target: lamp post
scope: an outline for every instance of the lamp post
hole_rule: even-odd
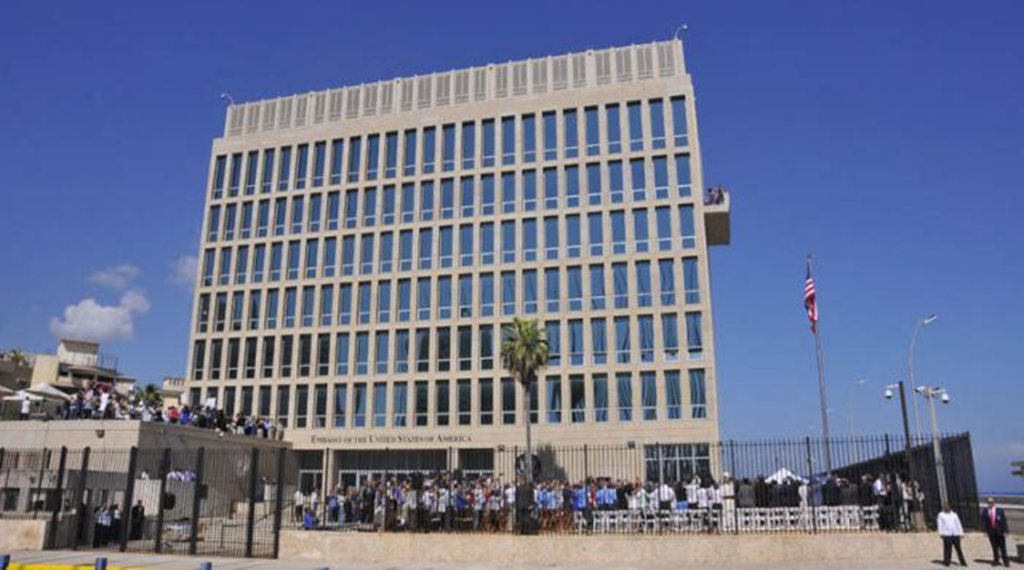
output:
[[[935,402],[936,399],[940,399],[944,404],[948,404],[951,399],[947,391],[943,388],[924,386],[917,387],[917,392],[929,401],[931,421],[931,432],[932,442],[935,459],[939,490],[940,504],[944,503],[948,500],[947,493],[944,466],[938,429]]]
[[[854,426],[854,409],[856,389],[857,387],[866,383],[870,379],[866,378],[859,378],[851,386],[850,393],[848,415],[849,426],[851,438],[856,437]]]
[[[917,338],[919,333],[922,328],[931,324],[938,318],[938,314],[931,314],[918,320],[913,333],[908,354],[908,366],[909,378],[912,392],[917,394],[917,387],[915,382],[914,369],[914,354]],[[914,425],[914,434],[919,436],[920,432],[919,415],[917,399],[913,398]]]
[[[892,399],[894,396],[894,390],[898,390],[904,435],[904,451],[908,477],[911,487],[914,491],[911,499],[912,503],[912,507],[915,512],[920,512],[918,508],[918,501],[917,484],[914,472],[914,464],[912,456],[912,447],[905,387],[905,383],[901,380],[894,384],[886,385],[884,393],[885,399]],[[911,516],[911,526],[912,530],[916,530],[917,524],[917,520]]]

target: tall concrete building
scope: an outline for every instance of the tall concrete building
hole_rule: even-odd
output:
[[[712,461],[706,444],[719,438],[708,247],[729,243],[729,196],[705,203],[693,87],[677,40],[495,64],[229,106],[223,136],[213,141],[187,377],[189,401],[215,403],[227,412],[276,417],[296,449],[311,451],[303,466],[312,486],[358,480],[377,470],[458,469],[495,473],[495,454],[522,444],[528,414],[539,446],[616,444],[658,453],[676,474],[704,470]],[[537,319],[546,329],[553,356],[534,390],[532,409],[503,368],[500,353],[501,327],[515,316]],[[589,459],[587,473],[600,475],[617,468]]]

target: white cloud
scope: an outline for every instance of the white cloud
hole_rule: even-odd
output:
[[[139,275],[140,269],[136,266],[125,264],[100,270],[94,273],[89,277],[89,281],[107,287],[119,290],[125,289]]]
[[[195,282],[197,267],[197,256],[187,255],[179,258],[170,263],[170,269],[168,278],[172,284],[183,287],[192,288]]]
[[[120,339],[131,340],[134,335],[134,321],[137,316],[147,312],[150,308],[150,303],[142,292],[131,290],[123,294],[118,305],[108,306],[100,304],[93,298],[85,299],[64,309],[63,318],[52,317],[50,321],[50,332],[60,338],[69,338],[102,342]]]

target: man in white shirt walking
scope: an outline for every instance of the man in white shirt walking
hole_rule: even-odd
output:
[[[944,566],[949,566],[951,561],[951,555],[954,547],[958,556],[960,566],[967,566],[966,561],[961,546],[961,538],[964,533],[960,520],[957,514],[951,510],[949,503],[945,502],[942,509],[937,518],[937,525],[938,531],[943,543],[943,562]]]

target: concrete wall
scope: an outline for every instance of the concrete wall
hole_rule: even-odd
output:
[[[214,449],[259,447],[263,449],[284,447],[286,443],[259,438],[225,434],[220,436],[217,431],[163,423],[146,423],[139,421],[117,420],[100,421],[96,420],[71,420],[67,421],[35,421],[21,422],[13,421],[0,423],[0,448],[13,449],[58,449],[63,446],[75,451],[90,446],[94,451],[105,449],[126,449],[135,446],[145,449],[193,450],[202,447]]]
[[[43,549],[48,523],[47,521],[37,520],[0,520],[0,553],[6,553],[18,550],[38,551]]]
[[[508,567],[531,565],[568,565],[627,566],[641,568],[677,568],[680,563],[699,564],[724,564],[832,562],[919,560],[923,563],[941,558],[941,543],[934,534],[884,534],[880,533],[807,535],[643,536],[593,536],[553,535],[530,537],[506,535],[454,534],[391,534],[283,531],[281,543],[281,558],[347,563],[492,564]],[[965,539],[965,553],[970,559],[990,556],[986,538],[976,534]]]

